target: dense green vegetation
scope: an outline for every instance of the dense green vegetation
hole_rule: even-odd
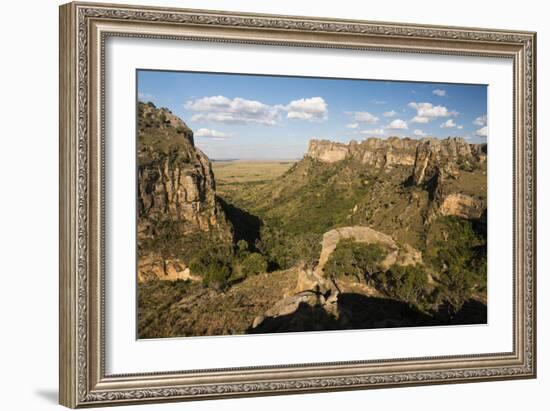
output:
[[[379,244],[372,244],[358,243],[351,239],[345,239],[338,242],[337,247],[330,256],[324,268],[324,273],[333,278],[337,278],[343,276],[352,276],[358,281],[370,282],[373,276],[381,270],[380,264],[384,259],[387,253]]]
[[[402,266],[394,265],[389,269],[379,273],[376,277],[375,281],[379,288],[385,292],[389,296],[395,299],[409,303],[419,308],[427,308],[430,288],[428,282],[428,278],[424,267],[420,265],[408,266]]]
[[[477,222],[449,216],[440,218],[432,224],[428,237],[428,246],[426,252],[426,261],[432,268],[434,277],[439,280],[438,300],[449,303],[453,311],[458,311],[466,301],[476,294],[485,296],[487,284],[486,227],[481,221]]]

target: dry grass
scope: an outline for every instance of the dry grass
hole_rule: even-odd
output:
[[[249,161],[239,160],[237,161],[227,161],[213,162],[212,164],[217,184],[222,185],[226,184],[270,181],[284,174],[295,162],[291,160],[271,161]]]

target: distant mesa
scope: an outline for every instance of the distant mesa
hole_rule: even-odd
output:
[[[445,158],[454,161],[461,159],[474,162],[486,161],[486,144],[470,144],[460,137],[449,137],[443,140],[434,138],[426,138],[419,140],[408,138],[401,138],[393,136],[386,139],[372,138],[359,142],[353,140],[348,144],[334,142],[327,140],[310,140],[306,156],[322,162],[332,163],[348,159],[357,161],[363,164],[380,168],[391,167],[395,165],[412,166],[425,161],[427,166],[431,156],[441,159]]]

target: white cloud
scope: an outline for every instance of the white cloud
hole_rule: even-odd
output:
[[[375,129],[362,130],[358,133],[365,135],[371,136],[375,136],[385,134],[385,130],[382,128],[379,128]]]
[[[483,115],[478,117],[473,121],[473,125],[474,124],[478,126],[485,126],[487,123],[487,115]]]
[[[326,101],[321,97],[313,97],[311,98],[304,98],[290,102],[290,103],[282,108],[287,111],[287,118],[292,119],[309,120],[307,121],[324,120],[328,118],[328,111]]]
[[[387,101],[381,100],[373,99],[370,101],[374,104],[380,105],[387,104]]]
[[[417,113],[415,117],[411,121],[418,123],[426,123],[434,118],[454,116],[458,114],[456,111],[450,111],[447,107],[440,105],[435,106],[431,103],[425,102],[419,103],[415,102],[411,102],[407,105],[410,107],[416,109]]]
[[[196,100],[189,100],[183,105],[187,109],[196,112],[191,118],[192,121],[202,122],[205,121],[235,124],[245,124],[254,123],[266,125],[272,125],[276,124],[279,117],[278,109],[258,101],[249,100],[238,97],[231,99],[224,96],[219,95],[217,96],[204,97]]]
[[[424,124],[429,122],[431,120],[427,117],[420,116],[416,116],[410,121],[414,123],[419,123]]]
[[[286,117],[290,119],[295,119],[311,121],[321,120],[325,120],[328,114],[327,105],[324,99],[320,97],[304,98],[292,101],[286,105],[277,105],[273,106],[254,100],[249,100],[239,97],[231,99],[221,95],[217,95],[187,101],[184,105],[185,108],[196,113],[191,117],[191,121],[202,122],[215,122],[231,124],[251,124],[274,125],[278,123],[281,118],[281,112],[287,112]]]
[[[463,129],[463,125],[458,125],[457,128],[458,129],[462,130]]]
[[[383,116],[386,117],[394,117],[397,113],[396,111],[392,110],[391,111],[387,111],[383,113]]]
[[[205,128],[199,128],[194,134],[195,137],[201,137],[217,139],[224,139],[230,135],[227,134],[216,130]]]
[[[426,136],[426,133],[419,129],[415,129],[413,132],[414,135],[417,136],[421,137]]]
[[[358,123],[351,123],[346,125],[346,128],[352,129],[356,129],[360,126],[359,125]]]
[[[433,94],[440,97],[446,96],[446,91],[442,89],[435,89],[432,91],[432,95]]]
[[[406,121],[400,119],[396,119],[386,126],[387,129],[395,130],[402,129],[408,129],[408,126]]]
[[[454,121],[453,119],[448,119],[448,120],[441,124],[440,127],[443,128],[452,128],[457,127],[457,125]]]
[[[348,113],[353,115],[353,118],[356,122],[361,123],[374,124],[378,122],[379,118],[376,116],[370,113],[365,111],[360,111],[362,112],[354,112]]]
[[[488,133],[488,129],[487,126],[485,126],[479,129],[475,132],[476,136],[483,137],[487,137]]]

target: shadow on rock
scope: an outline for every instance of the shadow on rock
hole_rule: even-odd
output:
[[[266,317],[257,327],[250,327],[246,332],[250,334],[275,333],[288,332],[313,331],[336,330],[340,329],[339,322],[334,316],[330,314],[322,307],[318,305],[312,306],[302,301],[293,313],[274,317]]]
[[[311,305],[305,302],[301,302],[295,311],[289,314],[266,317],[258,324],[249,328],[246,332],[251,334],[314,331],[388,328],[426,326],[459,325],[472,324],[484,324],[487,320],[487,307],[483,303],[472,300],[465,303],[461,310],[451,317],[442,306],[434,316],[423,312],[404,302],[386,298],[371,297],[354,293],[343,293],[338,296],[336,314],[331,314],[320,304]]]
[[[340,313],[340,321],[344,329],[358,329],[381,328],[405,327],[431,325],[435,325],[435,320],[431,316],[420,311],[406,303],[391,299],[385,298],[371,297],[360,294],[350,293],[344,293],[338,297],[338,309]]]

